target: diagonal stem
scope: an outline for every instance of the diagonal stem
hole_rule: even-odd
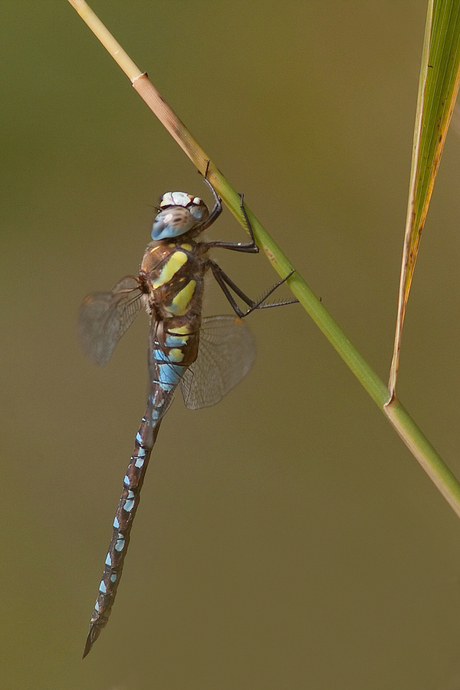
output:
[[[286,281],[293,293],[396,430],[407,446],[456,513],[460,518],[460,484],[397,398],[390,399],[388,389],[348,339],[321,302],[294,268],[292,264],[245,204],[246,211],[257,243],[282,278],[289,276]],[[99,39],[130,79],[135,89],[200,172],[206,176],[233,214],[247,230],[247,225],[241,209],[240,196],[230,185],[192,135],[148,79],[147,75],[137,67],[88,6],[84,0],[68,0]]]

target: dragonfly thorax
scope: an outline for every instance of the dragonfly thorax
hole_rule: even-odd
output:
[[[156,241],[181,236],[188,233],[194,235],[199,233],[202,226],[209,216],[209,212],[205,204],[199,197],[195,197],[184,192],[167,192],[162,197],[160,201],[160,211],[154,221],[151,235],[152,239]]]

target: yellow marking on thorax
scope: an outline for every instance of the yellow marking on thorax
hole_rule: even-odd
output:
[[[182,249],[189,251],[193,250],[192,249],[192,246],[190,244],[186,243],[183,243],[180,245]]]
[[[192,299],[195,290],[196,284],[196,280],[190,280],[188,284],[175,296],[170,305],[166,307],[169,312],[175,315],[182,315],[186,313],[191,299]]]
[[[152,282],[153,289],[159,288],[171,280],[173,277],[188,260],[187,254],[181,251],[176,251],[171,256],[161,270],[159,277]]]

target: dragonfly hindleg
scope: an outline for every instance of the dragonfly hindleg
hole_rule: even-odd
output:
[[[216,280],[236,314],[241,318],[246,316],[257,309],[281,306],[299,302],[296,298],[272,303],[264,304],[265,300],[279,287],[291,277],[294,272],[293,270],[287,276],[276,283],[259,299],[255,301],[248,297],[224,271],[216,262],[208,259],[208,263]],[[231,290],[247,304],[249,308],[245,312],[241,310],[231,292]]]

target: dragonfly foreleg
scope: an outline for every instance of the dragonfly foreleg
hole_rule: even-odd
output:
[[[212,225],[222,212],[222,201],[212,185],[206,177],[208,168],[206,168],[206,172],[203,178],[204,181],[211,191],[213,195],[214,199],[214,205],[210,213],[208,218],[202,226],[200,226],[200,231],[207,229],[211,225]],[[209,160],[208,163],[209,166]]]
[[[256,244],[251,222],[248,217],[244,204],[244,195],[240,193],[240,208],[244,217],[248,232],[252,241],[243,243],[220,241],[215,241],[206,243],[207,248],[219,248],[248,253],[259,253],[259,248]],[[205,181],[212,190],[216,194],[211,184],[205,178]]]

